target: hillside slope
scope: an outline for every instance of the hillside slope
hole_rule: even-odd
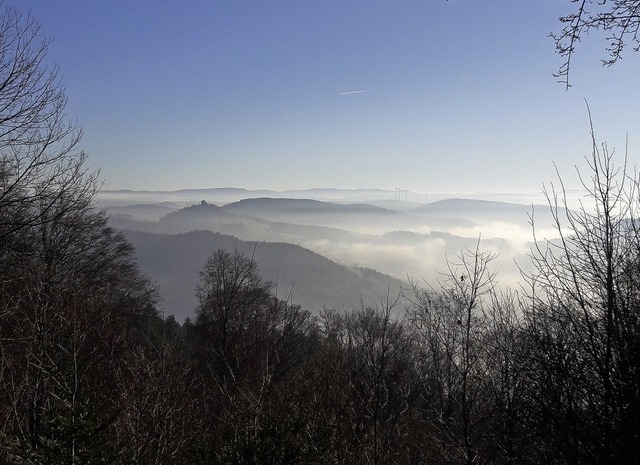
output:
[[[274,283],[274,290],[280,298],[286,298],[291,294],[292,301],[313,312],[329,307],[340,309],[360,306],[362,300],[365,305],[376,305],[378,295],[398,295],[404,282],[373,270],[340,265],[320,255],[298,246],[284,243],[246,242],[234,237],[208,231],[196,231],[183,234],[167,235],[135,231],[124,231],[136,249],[141,270],[158,285],[163,302],[161,306],[167,314],[174,314],[178,320],[193,315],[196,304],[195,290],[199,277],[199,273],[211,253],[218,249],[233,251],[235,249],[255,260],[259,267],[263,278]]]

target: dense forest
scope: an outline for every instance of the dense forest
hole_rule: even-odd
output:
[[[156,292],[137,267],[133,248],[94,206],[98,175],[85,169],[86,156],[79,147],[81,128],[67,119],[65,90],[56,70],[46,66],[46,49],[35,20],[8,6],[0,19],[0,462],[8,464],[307,464],[567,464],[640,463],[640,277],[639,178],[594,138],[584,178],[590,202],[578,210],[564,210],[562,191],[547,193],[560,239],[551,243],[538,237],[531,253],[534,272],[524,274],[520,289],[500,288],[492,262],[496,255],[479,247],[459,252],[436,286],[415,285],[400,294],[378,296],[378,305],[316,314],[274,296],[253,260],[235,251],[202,250],[209,258],[201,273],[194,318],[181,323],[156,311]]]

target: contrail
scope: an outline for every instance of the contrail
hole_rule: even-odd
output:
[[[366,93],[371,92],[371,90],[355,90],[357,91],[353,91],[341,92],[337,94],[339,95],[351,95],[355,94]]]

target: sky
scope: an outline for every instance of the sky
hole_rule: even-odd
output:
[[[556,19],[574,6],[569,0],[516,1],[512,0],[350,0],[286,1],[282,0],[150,1],[25,0],[12,3],[41,22],[41,33],[52,40],[46,62],[59,67],[68,93],[68,114],[84,128],[83,147],[89,155],[89,167],[100,170],[105,189],[167,190],[234,186],[250,189],[358,188],[407,189],[416,192],[482,193],[539,192],[544,184],[557,180],[554,163],[569,187],[577,187],[574,167],[586,168],[584,157],[590,154],[588,102],[597,137],[623,156],[627,137],[632,165],[640,152],[640,108],[636,84],[640,71],[640,54],[626,53],[622,61],[610,68],[601,67],[605,43],[596,33],[582,41],[573,60],[569,91],[552,76],[562,62],[548,34],[562,28]]]

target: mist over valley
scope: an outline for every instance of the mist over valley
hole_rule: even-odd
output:
[[[196,304],[195,291],[201,269],[208,255],[216,249],[237,250],[255,260],[265,280],[271,281],[277,294],[316,313],[325,308],[332,307],[345,309],[376,304],[377,298],[388,293],[398,296],[412,285],[425,286],[435,285],[459,253],[466,249],[475,250],[480,240],[480,249],[498,254],[492,265],[502,286],[518,287],[522,269],[528,269],[532,235],[531,219],[533,214],[538,238],[554,238],[553,222],[548,205],[532,205],[474,198],[447,198],[430,202],[417,202],[418,194],[399,195],[385,190],[360,190],[316,189],[279,193],[271,191],[248,191],[241,189],[209,189],[169,192],[108,192],[100,194],[100,207],[107,210],[112,225],[125,232],[136,248],[140,267],[158,286],[164,311],[179,318],[191,317]],[[280,197],[251,197],[256,194],[285,194]],[[196,194],[204,198],[194,201]]]

